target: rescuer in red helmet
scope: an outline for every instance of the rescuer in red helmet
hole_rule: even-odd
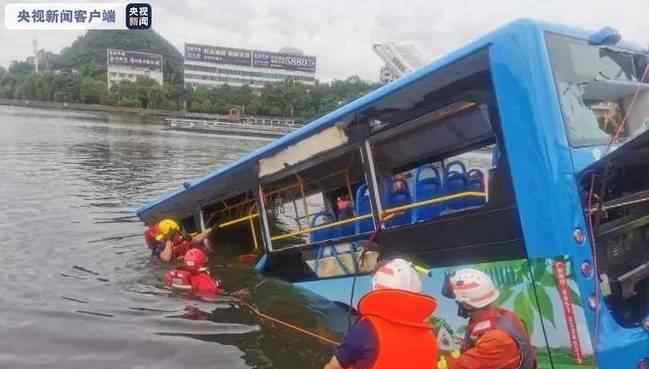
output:
[[[170,271],[165,274],[164,281],[166,286],[175,290],[189,292],[196,297],[211,298],[218,296],[221,291],[219,287],[219,282],[210,276],[209,272],[206,267],[207,257],[202,249],[192,248],[185,254],[182,267]]]

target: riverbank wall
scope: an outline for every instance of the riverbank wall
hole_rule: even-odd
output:
[[[93,104],[71,103],[64,103],[44,101],[30,100],[10,99],[0,98],[0,105],[37,108],[42,109],[65,110],[83,112],[90,112],[97,113],[100,117],[104,115],[119,115],[121,120],[131,121],[139,123],[144,123],[166,125],[165,119],[170,118],[195,119],[208,120],[218,120],[231,119],[231,116],[215,114],[199,113],[153,109],[148,109],[105,105]]]

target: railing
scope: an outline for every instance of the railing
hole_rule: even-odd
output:
[[[381,215],[381,219],[385,219],[389,217],[410,209],[421,207],[433,204],[445,202],[463,198],[468,198],[479,197],[486,198],[486,193],[482,192],[463,192],[456,194],[438,197],[414,203],[387,209],[385,209]],[[317,231],[331,228],[355,222],[355,221],[364,220],[372,217],[371,213],[322,225],[314,227],[310,227],[297,231],[270,237],[272,241],[279,240]]]

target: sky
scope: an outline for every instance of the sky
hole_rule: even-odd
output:
[[[476,0],[433,1],[429,0],[375,1],[350,0],[152,0],[154,29],[183,52],[185,42],[275,51],[285,46],[296,47],[303,50],[305,54],[318,56],[317,77],[324,81],[357,75],[366,80],[375,81],[382,63],[370,47],[375,43],[389,41],[414,43],[425,58],[431,61],[508,22],[518,18],[532,18],[595,30],[607,25],[618,29],[626,40],[649,46],[649,1],[645,0],[538,0]],[[7,66],[12,60],[23,59],[32,53],[32,39],[37,38],[40,47],[57,52],[80,35],[80,31],[8,31],[3,23],[0,32],[0,65]],[[0,20],[4,23],[4,7],[10,1],[0,0]]]

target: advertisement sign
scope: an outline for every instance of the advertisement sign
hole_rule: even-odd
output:
[[[185,59],[188,60],[208,62],[219,64],[225,64],[247,66],[251,66],[251,56],[252,52],[249,50],[232,48],[209,46],[193,44],[185,44]]]
[[[315,73],[316,69],[316,57],[303,55],[295,55],[262,51],[254,51],[253,56],[253,66],[259,67],[288,70],[301,71],[312,73]]]
[[[463,268],[473,268],[483,271],[489,276],[499,293],[499,297],[492,305],[512,313],[521,320],[535,349],[535,357],[539,369],[595,369],[595,365],[590,334],[575,277],[574,264],[566,257],[551,258],[540,258],[514,260],[436,268],[428,270],[427,274],[422,276],[423,293],[436,299],[438,303],[437,309],[429,322],[438,341],[439,353],[438,369],[446,369],[450,360],[460,354],[467,335],[468,318],[460,315],[456,301],[441,294],[443,284],[447,275]],[[319,281],[298,283],[300,287],[308,289],[333,301],[348,303],[351,285],[349,279],[343,278],[337,280],[324,279]],[[360,276],[356,282],[354,296],[356,305],[361,297],[371,289],[371,276]]]
[[[107,61],[109,66],[115,65],[145,68],[155,71],[162,71],[162,62],[163,60],[162,55],[143,52],[114,49],[108,49],[108,59]]]

